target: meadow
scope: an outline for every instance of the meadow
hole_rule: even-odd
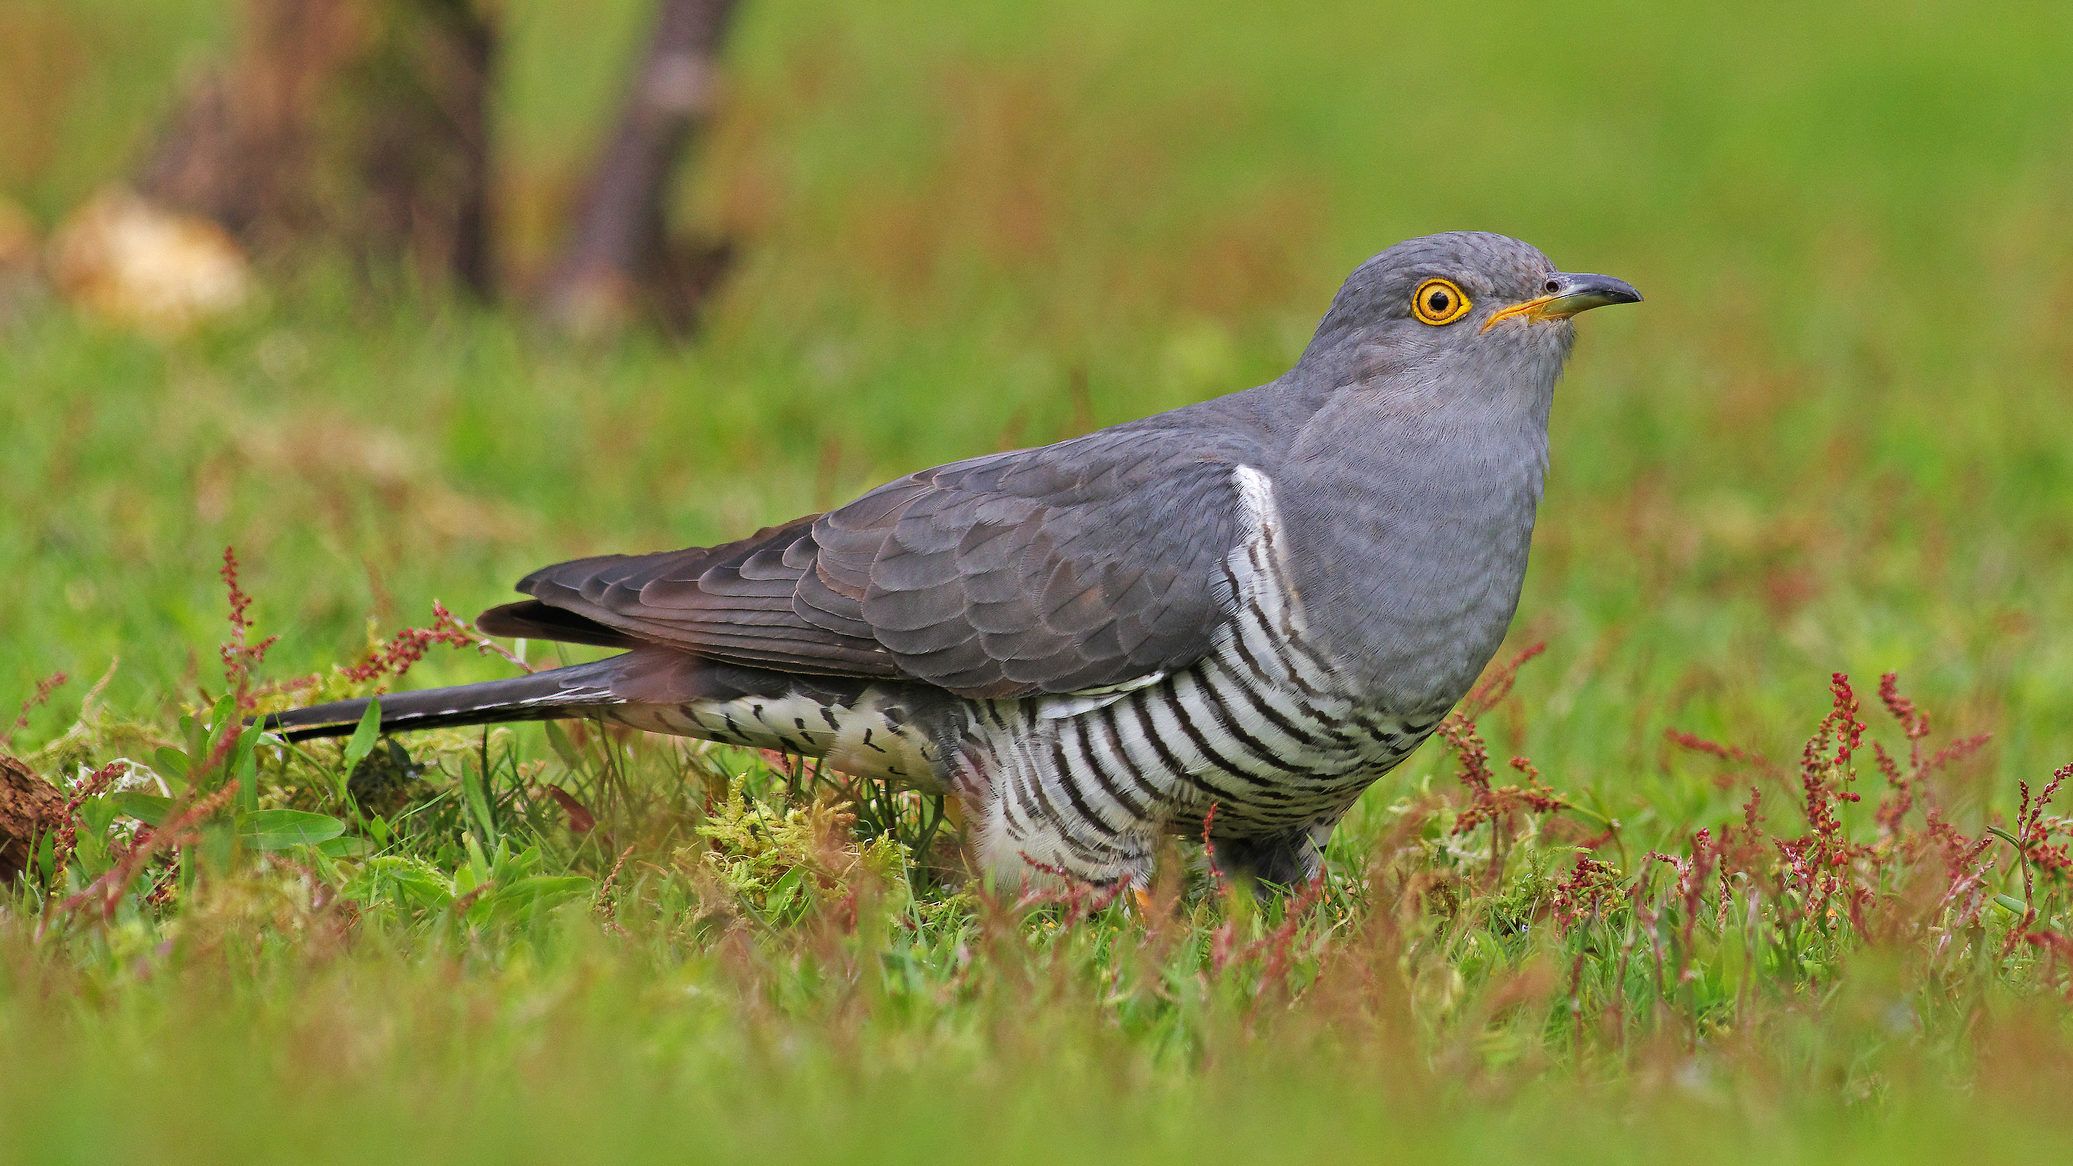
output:
[[[1540,1161],[2064,1159],[2073,1075],[2072,761],[2073,355],[2073,9],[2051,4],[1774,4],[1676,11],[1635,0],[1589,5],[1201,7],[1161,0],[989,8],[916,0],[845,6],[748,0],[718,125],[679,201],[685,222],[739,241],[742,260],[695,334],[574,342],[540,332],[519,309],[322,261],[270,273],[260,303],[180,339],[142,337],[42,296],[0,310],[0,751],[64,786],[69,818],[0,901],[0,1161],[910,1159],[1223,1161],[1278,1156],[1526,1156]],[[1151,912],[1082,895],[998,898],[958,882],[955,827],[936,806],[767,756],[567,725],[283,748],[234,731],[241,707],[507,674],[433,607],[471,616],[549,560],[713,541],[837,502],[892,475],[975,452],[1038,443],[1271,379],[1289,364],[1346,270],[1400,237],[1456,227],[1500,230],[1641,288],[1645,304],[1590,316],[1556,404],[1553,472],[1507,662],[1438,738],[1369,792],[1331,844],[1328,882],[1264,904],[1180,846]],[[191,0],[21,0],[0,11],[0,190],[45,229],[131,161],[184,67],[228,36],[231,7]],[[641,6],[511,4],[502,98],[509,264],[537,265],[595,145]]]

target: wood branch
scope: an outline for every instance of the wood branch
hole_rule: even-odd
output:
[[[573,331],[588,332],[619,325],[641,306],[681,320],[716,277],[726,257],[724,248],[695,252],[671,246],[666,233],[666,204],[679,164],[713,109],[718,56],[738,0],[660,0],[652,37],[614,131],[580,203],[569,238],[543,286],[542,309],[548,320]]]
[[[31,848],[38,837],[57,828],[66,799],[62,793],[13,758],[0,755],[0,884],[19,876],[33,859]]]
[[[362,37],[350,0],[248,0],[237,54],[227,66],[203,75],[193,86],[153,148],[135,183],[139,195],[170,210],[211,218],[247,245],[267,245],[277,236],[299,237],[309,232],[322,212],[299,180],[315,147],[313,129],[324,88],[334,79]]]
[[[372,241],[398,241],[426,273],[447,272],[476,293],[489,297],[495,290],[492,220],[492,154],[490,101],[497,46],[495,29],[473,0],[400,0],[411,18],[390,23],[386,42],[358,62],[349,84],[359,100],[386,94],[386,100],[366,110],[371,118],[361,163],[372,211],[367,231]]]
[[[471,0],[246,0],[242,40],[231,63],[194,86],[137,176],[136,189],[153,204],[212,219],[260,255],[319,245],[365,260],[405,259],[429,276],[449,275],[481,293],[493,288],[488,94],[496,46],[495,28]]]

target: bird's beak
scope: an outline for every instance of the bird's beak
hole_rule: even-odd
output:
[[[1506,307],[1492,314],[1481,328],[1486,331],[1503,321],[1513,319],[1532,321],[1547,319],[1563,319],[1593,308],[1607,305],[1639,302],[1643,298],[1629,283],[1607,275],[1559,273],[1548,280],[1554,289],[1547,294]]]

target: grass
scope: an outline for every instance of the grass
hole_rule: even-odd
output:
[[[1861,1161],[2064,1154],[2063,1105],[2072,1082],[2063,819],[2036,799],[2070,759],[2073,458],[2061,421],[2073,362],[2067,9],[2019,4],[1986,22],[1955,3],[1664,13],[1652,5],[1239,9],[1213,22],[1165,0],[992,12],[905,0],[863,7],[750,6],[724,117],[682,211],[743,239],[747,258],[696,341],[563,345],[508,312],[398,281],[368,290],[318,267],[274,275],[265,304],[179,342],[149,342],[42,301],[0,325],[2,693],[66,673],[5,747],[53,779],[153,771],[167,786],[81,796],[72,859],[0,905],[0,1098],[0,1158],[615,1159],[698,1156],[1217,1159],[1300,1153]],[[1267,379],[1287,364],[1344,270],[1399,236],[1464,225],[1521,234],[1569,265],[1631,278],[1649,302],[1591,318],[1557,406],[1553,475],[1513,645],[1546,644],[1509,693],[1373,789],[1332,844],[1329,886],[1264,908],[1197,873],[1150,920],[1092,901],[1002,903],[946,886],[914,842],[930,809],[756,756],[567,727],[284,752],[226,738],[222,548],[236,546],[254,643],[278,635],[249,682],[365,686],[340,671],[444,605],[466,616],[551,558],[713,540],[836,501],[906,468],[1079,431]],[[215,5],[30,2],[0,13],[0,45],[38,45],[1,83],[2,190],[46,225],[123,165],[182,62],[223,32]],[[625,3],[596,18],[515,5],[504,131],[514,264],[537,264],[636,20]],[[402,683],[453,683],[509,671],[471,649],[433,646]],[[135,828],[124,812],[158,817],[162,840],[118,880]],[[1527,805],[1517,754],[1565,809]],[[1912,792],[1903,814],[1874,743]]]

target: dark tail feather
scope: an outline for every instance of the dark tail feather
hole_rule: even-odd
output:
[[[544,640],[609,647],[632,647],[641,643],[637,638],[575,613],[552,607],[535,600],[525,600],[499,606],[483,612],[476,620],[477,629],[487,635]]]
[[[380,727],[384,734],[412,730],[561,718],[625,701],[612,683],[623,674],[624,656],[591,663],[566,667],[503,680],[380,696]],[[281,734],[290,740],[352,735],[373,700],[355,699],[311,706],[257,718],[256,727]]]

